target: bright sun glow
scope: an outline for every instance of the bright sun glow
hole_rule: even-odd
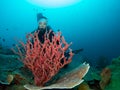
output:
[[[81,1],[82,0],[28,0],[30,3],[38,5],[42,7],[54,8],[58,7],[62,7],[70,5],[75,4]]]

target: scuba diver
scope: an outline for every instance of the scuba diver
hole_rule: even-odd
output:
[[[34,31],[31,33],[34,33],[36,31],[39,31],[38,36],[39,39],[41,43],[44,43],[44,35],[45,33],[50,31],[51,30],[53,30],[51,28],[48,24],[48,21],[46,17],[41,14],[43,13],[38,13],[37,16],[38,28]],[[71,51],[75,54],[77,54],[81,52],[82,50],[83,52],[83,48],[79,48],[81,49]],[[52,41],[52,37],[54,36],[54,32],[53,31],[50,32],[49,37],[50,41]],[[69,54],[69,52],[65,52],[65,54],[64,54],[67,59],[70,55]],[[33,41],[33,43],[34,43],[34,42]],[[59,44],[59,43],[58,42],[58,44]]]
[[[48,21],[46,17],[41,14],[43,13],[38,13],[37,16],[38,27],[37,30],[33,31],[32,33],[36,32],[34,31],[39,31],[38,36],[41,43],[44,43],[44,35],[46,31],[48,32],[53,29],[48,25]],[[72,51],[74,54],[78,54],[79,52],[83,51],[83,48],[80,48],[80,49]],[[50,42],[51,40],[52,42],[52,37],[54,36],[53,32],[54,34],[54,31],[51,31],[49,35]],[[65,54],[68,55],[68,53]]]
[[[47,34],[50,30],[53,30],[51,28],[48,24],[47,22],[48,22],[46,17],[43,16],[42,13],[38,13],[37,16],[38,28],[34,31],[31,33],[34,33],[36,31],[39,31],[38,36],[41,43],[44,43],[44,35],[46,32],[47,30]],[[54,36],[53,31],[52,31],[51,31],[49,35],[50,42],[51,40],[52,42],[52,37]]]

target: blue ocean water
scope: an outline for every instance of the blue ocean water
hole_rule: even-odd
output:
[[[40,12],[45,16],[48,18],[49,25],[52,27],[55,32],[59,29],[60,29],[67,42],[73,42],[72,46],[70,47],[74,50],[81,48],[85,49],[83,50],[85,51],[81,52],[80,56],[85,56],[93,60],[94,60],[101,56],[105,56],[106,57],[110,60],[120,55],[120,0],[82,0],[77,4],[72,5],[70,6],[58,8],[47,8],[34,5],[30,3],[26,0],[0,0],[0,44],[5,47],[11,48],[14,44],[16,44],[18,40],[25,40],[25,35],[30,32],[31,32],[37,28],[37,23],[36,14]]]

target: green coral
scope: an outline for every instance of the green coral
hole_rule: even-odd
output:
[[[113,59],[112,64],[109,66],[108,66],[111,70],[112,73],[111,78],[110,84],[107,86],[106,86],[105,90],[120,90],[120,56],[117,58]]]

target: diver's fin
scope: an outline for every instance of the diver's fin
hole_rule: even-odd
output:
[[[77,54],[83,51],[85,49],[81,48],[77,50],[73,50],[72,53]],[[69,57],[69,55],[70,57],[69,52],[65,52],[64,56],[65,54],[65,57]]]
[[[76,50],[71,51],[75,54],[77,54],[83,51],[83,48],[81,48],[77,50]]]

